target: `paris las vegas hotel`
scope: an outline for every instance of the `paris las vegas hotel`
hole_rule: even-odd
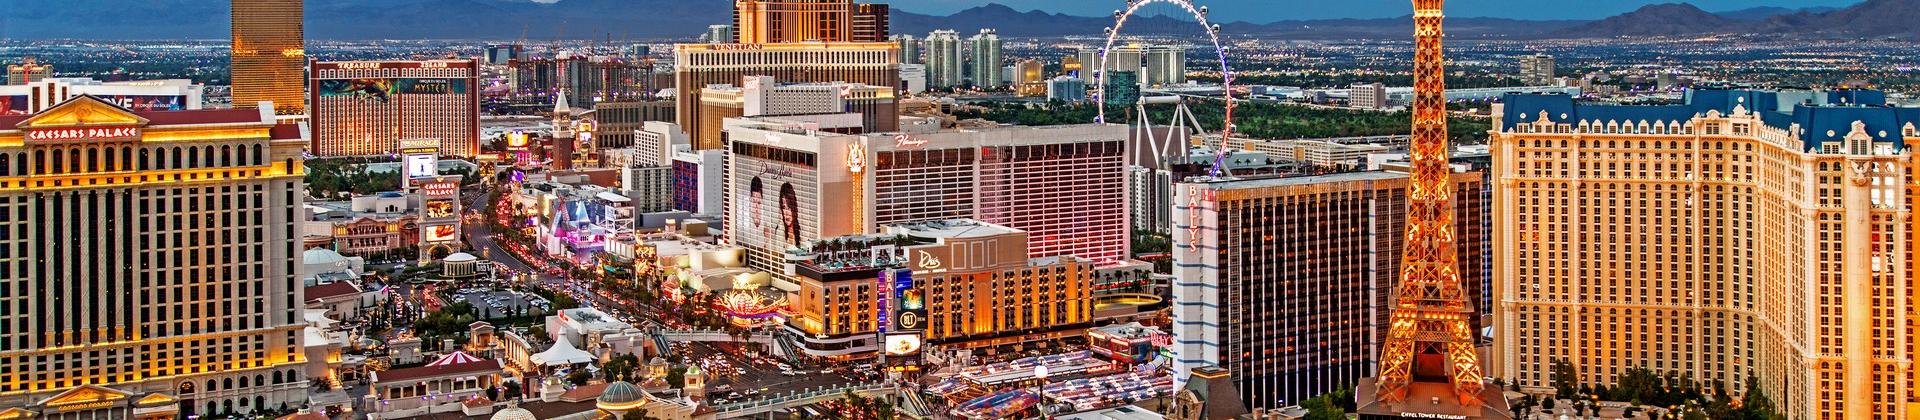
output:
[[[1550,387],[1550,362],[1560,358],[1575,364],[1582,383],[1610,383],[1629,367],[1688,373],[1702,381],[1720,381],[1738,396],[1750,375],[1791,419],[1906,418],[1920,403],[1912,362],[1920,335],[1911,208],[1920,186],[1910,145],[1919,140],[1920,108],[1886,106],[1884,93],[1869,90],[1777,91],[1706,89],[1690,91],[1684,105],[1612,106],[1578,104],[1565,95],[1510,95],[1495,108],[1492,138],[1496,188],[1494,282],[1498,295],[1493,373],[1530,387]]]
[[[158,418],[298,406],[306,401],[307,375],[296,268],[298,216],[303,138],[297,125],[277,124],[270,102],[253,109],[133,112],[84,94],[33,115],[0,116],[0,418]]]

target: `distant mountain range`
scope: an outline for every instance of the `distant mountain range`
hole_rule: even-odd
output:
[[[1920,26],[1912,23],[1920,20],[1920,0],[1868,0],[1843,9],[1817,8],[1794,10],[1779,8],[1757,8],[1711,14],[1685,2],[1649,5],[1628,13],[1547,33],[1548,38],[1580,38],[1684,35],[1726,33],[1766,33],[1813,37],[1879,37],[1920,38]]]
[[[550,5],[524,0],[307,0],[305,29],[309,39],[516,39],[523,35],[530,39],[690,39],[709,25],[730,21],[730,0],[564,0]],[[1716,33],[1774,33],[1814,37],[1920,37],[1920,0],[1867,0],[1851,7],[1794,9],[1766,7],[1711,13],[1685,3],[1651,5],[1628,13],[1595,21],[1453,17],[1446,20],[1450,37],[1472,39],[1505,38],[1525,39],[1681,35]],[[6,13],[0,13],[0,39],[219,39],[229,37],[228,1],[212,0],[9,0]],[[1022,12],[998,3],[938,16],[895,9],[891,17],[892,32],[922,36],[935,29],[954,29],[966,34],[990,27],[1009,37],[1094,35],[1114,23],[1111,17],[1074,16],[1036,11]],[[1406,37],[1412,30],[1411,19],[1405,18],[1284,21],[1265,23],[1227,22],[1221,25],[1226,33],[1309,40]],[[1193,33],[1190,23],[1164,16],[1135,16],[1126,32],[1140,34],[1157,30]]]

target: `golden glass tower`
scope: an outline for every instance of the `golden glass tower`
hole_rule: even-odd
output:
[[[1409,385],[1419,376],[1447,376],[1462,406],[1478,405],[1483,386],[1482,375],[1474,345],[1475,333],[1471,319],[1475,314],[1459,278],[1453,228],[1453,209],[1447,136],[1441,0],[1414,0],[1415,47],[1413,121],[1410,157],[1406,238],[1400,277],[1380,361],[1377,387],[1380,401],[1405,401]]]
[[[303,88],[305,58],[303,38],[303,0],[232,0],[232,31],[230,76],[232,103],[235,108],[247,109],[256,108],[258,101],[269,100],[274,103],[275,113],[281,115],[298,115],[304,113]]]

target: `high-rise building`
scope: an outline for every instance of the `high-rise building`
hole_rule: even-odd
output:
[[[898,44],[901,52],[900,57],[902,64],[920,64],[924,62],[921,56],[921,48],[920,41],[910,34],[897,34],[891,36],[891,40]]]
[[[780,252],[790,246],[812,240],[874,232],[878,226],[921,221],[970,218],[1027,231],[1029,257],[1078,256],[1105,267],[1127,259],[1127,217],[1124,162],[1125,126],[1081,125],[954,130],[915,134],[893,133],[850,135],[793,129],[789,123],[731,118],[726,129],[732,147],[728,169],[726,217],[729,241],[748,249],[750,266],[770,272],[782,272]],[[798,207],[790,221],[776,200]],[[797,194],[792,200],[784,197],[788,188]]]
[[[770,76],[786,82],[844,82],[889,87],[899,86],[898,45],[888,42],[873,43],[708,44],[680,44],[675,46],[674,83],[677,88],[675,118],[695,142],[694,149],[717,149],[723,146],[718,142],[701,140],[718,137],[703,132],[701,113],[701,89],[709,85],[739,83],[745,76]]]
[[[1920,140],[1920,108],[1886,107],[1884,93],[1866,90],[1773,92],[1738,89],[1691,90],[1683,106],[1586,106],[1565,95],[1507,95],[1495,109],[1492,139],[1496,188],[1494,283],[1500,294],[1495,331],[1495,373],[1527,387],[1548,386],[1553,361],[1570,361],[1581,383],[1612,383],[1623,370],[1634,367],[1683,373],[1702,381],[1718,381],[1738,396],[1750,376],[1789,418],[1897,417],[1918,400],[1914,369],[1902,363],[1914,355],[1916,317],[1910,304],[1920,289],[1903,279],[1915,278],[1914,225],[1904,217],[1919,194],[1908,146]]]
[[[484,61],[488,64],[493,65],[506,65],[515,60],[522,58],[523,48],[521,44],[495,44],[486,46]]]
[[[1556,70],[1554,57],[1546,54],[1534,54],[1519,57],[1519,78],[1525,83],[1540,85],[1552,83],[1555,77]]]
[[[438,153],[444,156],[470,157],[478,153],[478,61],[473,59],[456,60],[314,62],[310,88],[312,143],[311,152],[318,156],[366,156],[398,153],[402,139],[431,139],[439,141]]]
[[[1150,45],[1142,49],[1145,57],[1145,74],[1143,78],[1148,85],[1168,85],[1184,83],[1186,79],[1185,70],[1185,47],[1169,45]]]
[[[11,417],[82,418],[181,418],[216,413],[246,413],[306,403],[310,387],[300,275],[303,138],[298,125],[280,125],[269,110],[130,111],[89,96],[80,96],[34,115],[0,116],[0,210],[0,249],[10,250],[0,257],[0,326],[0,404]]]
[[[813,129],[851,134],[897,130],[899,122],[895,92],[892,88],[851,83],[812,83],[778,84],[774,78],[767,76],[747,76],[738,87],[727,85],[711,85],[701,91],[701,134],[706,137],[692,139],[696,143],[721,144],[725,119],[738,117],[785,116],[789,120],[799,120],[798,116],[814,116],[803,119],[814,122]]]
[[[1015,70],[1011,73],[1012,84],[1020,96],[1045,96],[1047,92],[1044,73],[1044,65],[1039,60],[1029,59],[1024,59],[1017,62],[1011,67]]]
[[[722,184],[724,180],[723,162],[725,150],[694,150],[680,146],[676,151],[672,165],[674,169],[674,209],[702,215],[718,216],[723,214]]]
[[[814,41],[821,42],[885,42],[888,34],[889,7],[884,4],[856,4],[849,0],[735,0],[733,12],[734,43],[747,44],[764,44]]]
[[[232,105],[240,109],[252,109],[261,101],[273,101],[278,115],[300,115],[305,113],[303,88],[307,59],[304,49],[303,0],[232,0],[231,5],[231,57],[230,72]]]
[[[1367,84],[1352,84],[1349,89],[1349,105],[1354,108],[1371,109],[1383,109],[1387,107],[1389,97],[1384,85],[1378,82]]]
[[[1280,408],[1373,376],[1389,311],[1390,294],[1398,276],[1404,236],[1409,177],[1404,173],[1373,171],[1284,178],[1218,179],[1197,178],[1175,185],[1172,203],[1174,275],[1173,310],[1177,377],[1185,378],[1191,370],[1212,365],[1229,371],[1248,408]],[[1480,214],[1465,214],[1454,222],[1460,238],[1452,244],[1464,255],[1477,256],[1485,237]],[[1463,204],[1478,208],[1480,173],[1456,173],[1448,177]],[[1480,265],[1460,267],[1478,272]]]
[[[7,85],[25,85],[32,82],[44,80],[52,75],[52,65],[39,63],[33,57],[26,57],[21,64],[11,64],[7,66]]]
[[[594,104],[593,115],[593,146],[598,149],[612,149],[636,146],[635,131],[642,129],[645,123],[659,121],[670,122],[674,120],[674,103],[669,100],[650,100],[601,102]]]
[[[1138,45],[1124,45],[1111,48],[1105,58],[1105,69],[1109,72],[1131,72],[1137,75],[1145,70],[1144,56],[1145,48]],[[1094,75],[1088,71],[1102,65],[1099,48],[1083,48],[1077,51],[1077,60],[1082,68],[1081,77],[1091,80]]]
[[[889,34],[889,23],[890,7],[886,4],[854,4],[851,16],[851,32],[847,41],[852,42],[887,42]]]
[[[923,64],[900,64],[900,71],[901,84],[896,91],[914,94],[925,92],[928,82],[927,66]]]
[[[975,86],[986,88],[1000,87],[1005,85],[1002,81],[1002,43],[995,30],[991,29],[982,29],[979,33],[969,38],[969,43],[971,47],[970,59],[971,67],[971,79]]]
[[[717,24],[715,25],[709,25],[706,32],[705,37],[706,42],[711,43],[728,43],[734,40],[734,33],[732,25],[724,24]]]
[[[1047,97],[1049,101],[1075,102],[1087,100],[1087,89],[1086,82],[1082,79],[1065,76],[1060,76],[1049,80],[1047,84]]]
[[[961,51],[961,41],[957,33],[952,30],[936,30],[929,34],[926,41],[927,49],[925,53],[925,58],[928,69],[928,87],[936,89],[948,89],[960,85],[964,79],[964,63]]]

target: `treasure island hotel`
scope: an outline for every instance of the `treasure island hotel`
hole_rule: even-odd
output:
[[[85,94],[35,114],[0,117],[0,418],[166,418],[296,407],[306,402],[308,386],[302,349],[301,289],[296,277],[303,138],[297,125],[277,125],[271,108],[133,112]]]
[[[478,153],[478,61],[473,59],[455,60],[313,62],[309,93],[313,129],[311,151],[315,156],[365,156],[397,153],[402,139],[433,139],[439,142],[439,155],[470,158]]]
[[[744,76],[771,76],[783,82],[849,82],[899,88],[899,46],[887,40],[887,8],[882,5],[855,4],[848,0],[799,0],[777,1],[741,0],[735,2],[734,14],[736,43],[676,44],[674,67],[677,121],[693,141],[693,147],[698,150],[721,149],[720,135],[701,126],[701,89],[710,85],[728,85],[739,83]]]
[[[1916,401],[1912,360],[1920,319],[1916,314],[1911,212],[1917,186],[1910,143],[1919,141],[1920,108],[1886,107],[1884,94],[1876,91],[1761,91],[1723,88],[1690,91],[1683,105],[1611,106],[1581,104],[1564,95],[1509,95],[1495,108],[1492,137],[1496,188],[1494,282],[1498,294],[1492,374],[1538,389],[1550,386],[1550,364],[1557,359],[1573,363],[1581,383],[1612,383],[1626,368],[1641,367],[1723,383],[1738,396],[1749,377],[1792,419],[1907,418]]]

